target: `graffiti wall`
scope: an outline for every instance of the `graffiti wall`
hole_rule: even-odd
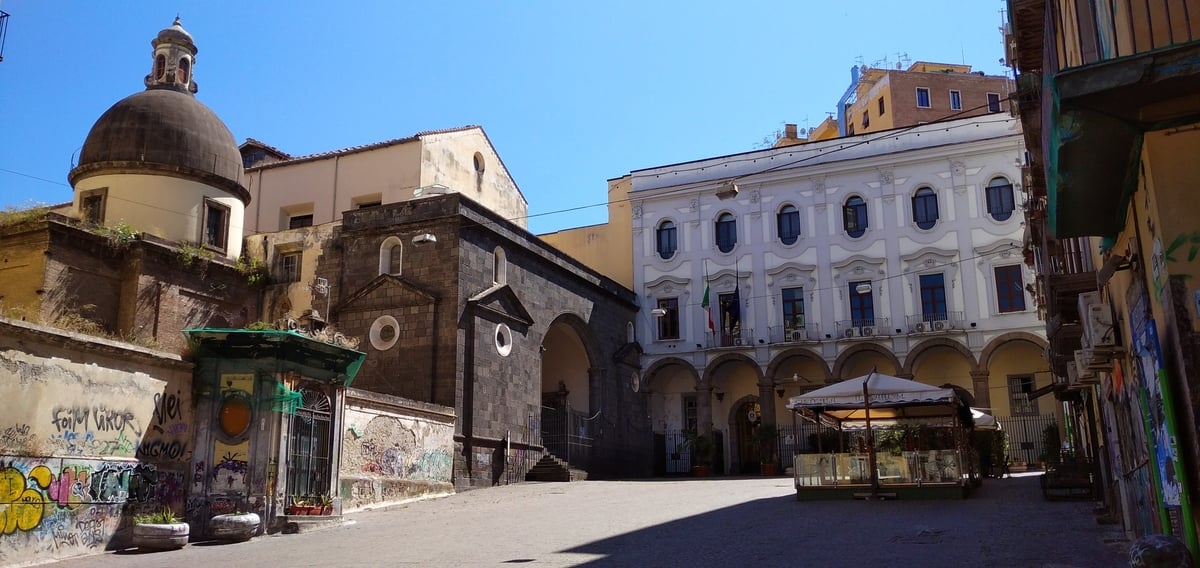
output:
[[[0,321],[0,565],[86,554],[122,545],[135,515],[167,506],[182,512],[185,500],[186,466],[191,454],[190,365],[172,356],[107,342],[95,343],[36,326]]]
[[[340,494],[343,510],[351,510],[382,502],[395,502],[424,495],[452,492],[452,478],[454,421],[452,409],[389,396],[348,389],[342,441],[341,486]]]

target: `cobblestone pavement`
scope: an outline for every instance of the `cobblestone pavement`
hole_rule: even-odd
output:
[[[790,478],[697,479],[525,484],[478,490],[441,498],[348,515],[346,524],[299,535],[271,535],[236,544],[212,545],[197,543],[176,551],[140,554],[113,552],[51,564],[66,568],[101,567],[227,566],[288,567],[313,566],[638,566],[852,566],[1089,567],[1126,566],[1124,536],[1115,525],[1097,525],[1092,514],[1094,501],[1043,501],[1036,476],[990,479],[970,499],[959,501],[797,501]]]

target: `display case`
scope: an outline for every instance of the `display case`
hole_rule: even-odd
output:
[[[880,486],[905,484],[919,486],[932,483],[963,484],[961,453],[956,450],[929,450],[925,451],[906,451],[899,454],[881,453],[876,456],[876,470]],[[819,454],[796,454],[794,466],[796,487],[835,487],[849,485],[871,485],[869,455],[860,453],[823,453]]]

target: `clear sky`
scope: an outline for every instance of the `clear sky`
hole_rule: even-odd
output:
[[[965,63],[989,74],[1002,74],[1002,0],[927,0],[915,3],[890,0],[664,1],[429,1],[415,0],[324,2],[301,0],[217,1],[213,0],[125,1],[0,0],[0,9],[11,14],[0,69],[0,206],[70,201],[68,171],[92,124],[112,103],[141,90],[151,64],[150,40],[178,14],[199,48],[195,70],[199,99],[220,115],[239,143],[250,136],[297,156],[472,124],[482,125],[529,203],[529,228],[536,233],[606,222],[605,207],[553,213],[606,201],[608,180],[638,169],[752,150],[788,122],[811,128],[834,110],[856,63],[894,66],[900,60]]]

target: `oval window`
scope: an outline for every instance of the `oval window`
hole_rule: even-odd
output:
[[[225,397],[220,408],[218,420],[222,433],[231,438],[238,438],[247,432],[250,426],[251,410],[249,403],[245,398],[238,396]]]

